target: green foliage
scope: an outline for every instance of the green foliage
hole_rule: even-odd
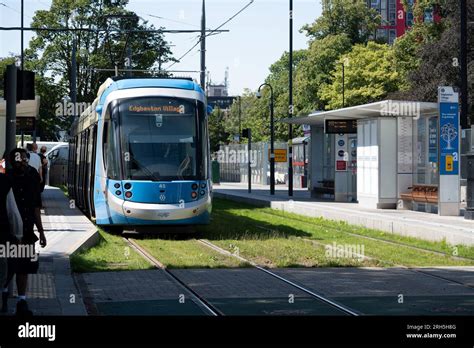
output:
[[[328,36],[322,39],[313,41],[310,45],[306,58],[298,67],[295,78],[295,106],[299,113],[305,114],[317,110],[324,110],[326,102],[320,98],[318,91],[322,85],[331,83],[332,78],[331,74],[339,60],[340,56],[351,49],[351,43],[349,38],[346,34]]]
[[[406,80],[406,87],[404,92],[391,95],[391,97],[436,102],[438,86],[445,85],[460,86],[459,61],[459,43],[460,39],[459,20],[459,2],[455,0],[421,0],[416,3],[414,10],[421,15],[425,9],[435,5],[442,18],[441,23],[424,23],[420,21],[416,22],[413,29],[402,38],[397,40],[395,46],[395,55],[399,71]],[[474,64],[474,52],[471,48],[468,52],[468,72],[470,114],[474,116]],[[468,21],[474,21],[474,0],[467,0],[468,10]],[[468,39],[474,37],[474,26],[470,25],[468,29]],[[467,44],[472,48],[472,41]]]
[[[216,107],[210,115],[209,114],[208,122],[210,141],[210,147],[211,153],[216,151],[219,149],[219,145],[225,143],[228,137],[228,134],[226,130],[226,121],[227,117],[226,112]]]
[[[50,9],[36,11],[31,26],[35,28],[80,29],[78,28],[96,29],[101,31],[88,31],[84,30],[72,32],[50,31],[37,31],[25,52],[26,68],[36,72],[37,93],[41,98],[40,114],[41,118],[40,125],[42,138],[55,141],[58,130],[68,130],[72,122],[71,118],[58,119],[55,113],[55,106],[71,89],[70,83],[72,72],[72,51],[74,44],[77,52],[77,102],[92,102],[95,98],[99,86],[107,77],[115,75],[113,71],[100,71],[100,69],[113,69],[116,65],[120,70],[125,67],[126,46],[132,49],[132,69],[148,70],[154,68],[161,69],[162,64],[173,60],[168,44],[161,33],[156,32],[152,33],[143,31],[156,29],[145,21],[141,22],[135,14],[125,9],[129,0],[121,0],[112,5],[110,1],[100,0],[53,0]],[[127,15],[127,17],[105,17],[110,15]],[[135,75],[146,75],[146,73],[135,73]],[[140,32],[127,33],[131,30]]]
[[[342,55],[333,73],[334,78],[331,83],[323,86],[320,93],[321,99],[325,100],[327,104],[327,109],[333,109],[342,107],[342,64],[345,64],[345,105],[348,106],[362,104],[381,100],[391,92],[397,91],[401,83],[400,74],[394,69],[394,60],[392,48],[385,44],[378,44],[374,42],[370,42],[366,45],[355,45],[349,53]]]
[[[381,21],[380,16],[376,10],[367,8],[367,1],[363,0],[322,0],[322,16],[317,19],[313,24],[302,27],[312,39],[321,39],[331,35],[337,35],[344,34],[348,36],[352,44],[362,43],[366,43],[379,25]]]

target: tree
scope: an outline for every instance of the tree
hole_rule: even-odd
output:
[[[115,1],[113,5],[109,0],[53,0],[49,10],[40,10],[36,12],[31,26],[35,28],[86,29],[73,32],[38,30],[25,51],[26,66],[37,73],[37,93],[41,98],[40,114],[41,118],[40,124],[42,137],[54,139],[59,130],[67,130],[72,122],[71,118],[56,118],[54,105],[70,92],[72,88],[70,84],[73,68],[77,71],[77,102],[91,102],[95,99],[98,88],[107,78],[114,75],[114,65],[121,69],[125,67],[126,48],[130,46],[132,53],[132,69],[148,70],[156,67],[161,69],[162,64],[173,60],[168,43],[164,39],[162,33],[143,31],[156,29],[145,21],[141,22],[135,14],[125,9],[128,0]],[[72,53],[74,44],[76,49],[77,67],[72,67]],[[103,71],[99,69],[112,69],[112,71]]]
[[[331,35],[311,42],[305,59],[298,66],[295,77],[295,106],[299,113],[308,113],[317,110],[324,110],[326,102],[320,98],[318,92],[321,86],[330,83],[332,78],[331,74],[339,60],[340,56],[350,50],[352,46],[349,37],[344,34],[339,35]]]
[[[226,129],[226,112],[225,112],[219,108],[215,108],[209,116],[208,122],[210,142],[210,147],[211,153],[219,150],[219,145],[227,143],[227,139],[229,135]]]
[[[405,75],[407,87],[403,92],[391,94],[392,98],[426,101],[431,102],[437,102],[438,86],[445,85],[460,86],[459,45],[460,39],[459,20],[460,12],[457,0],[432,1],[420,0],[414,9],[418,16],[422,15],[423,11],[435,4],[442,18],[441,23],[425,23],[418,20],[410,36],[406,36],[396,42],[395,49],[397,57],[404,56],[399,52],[406,52],[405,59],[397,59],[406,66],[399,64],[399,70]],[[469,114],[474,115],[474,53],[472,41],[474,37],[474,26],[470,25],[468,29],[468,47],[472,48],[468,52],[469,105],[470,104]],[[468,21],[474,21],[474,0],[468,0]]]
[[[333,109],[342,107],[342,64],[346,64],[345,73],[345,106],[363,104],[378,101],[386,97],[391,92],[398,91],[402,81],[399,74],[394,67],[394,57],[392,48],[385,44],[378,44],[374,42],[370,42],[366,45],[359,44],[354,46],[349,53],[342,55],[333,73],[333,77],[332,83],[324,85],[321,90],[320,96],[327,104],[327,109]]]
[[[322,0],[322,14],[313,24],[304,26],[302,30],[306,31],[308,36],[314,39],[321,39],[330,35],[337,35],[344,34],[348,36],[352,44],[362,43],[366,43],[380,24],[380,16],[376,10],[367,7],[367,1],[363,0]]]
[[[77,57],[77,87],[78,101],[92,101],[95,97],[99,85],[109,76],[113,76],[114,72],[98,71],[94,69],[114,69],[115,64],[120,68],[125,68],[125,59],[126,47],[130,47],[132,51],[132,68],[145,70],[172,60],[169,46],[161,33],[142,32],[146,30],[154,30],[154,27],[146,22],[140,23],[139,17],[134,13],[125,9],[128,0],[121,0],[112,5],[110,1],[98,0],[53,0],[50,10],[41,10],[36,12],[33,20],[32,27],[39,28],[62,28],[77,29],[81,28],[92,29],[96,31],[57,32],[53,31],[37,31],[36,36],[30,43],[30,59],[37,59],[37,69],[42,72],[50,71],[53,77],[59,77],[61,83],[67,86],[71,80],[72,66],[71,67],[73,45],[76,45]],[[132,30],[141,32],[128,33]]]

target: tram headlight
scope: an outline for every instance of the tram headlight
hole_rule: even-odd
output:
[[[133,194],[131,193],[133,192],[128,191],[125,193],[125,197],[129,199],[131,198]]]
[[[124,187],[126,190],[130,190],[132,186],[131,183],[125,183]]]
[[[193,183],[192,186],[192,190],[197,190],[198,188],[198,184],[197,183]]]
[[[191,194],[191,196],[193,199],[197,198],[197,194],[198,196],[197,192],[193,191]]]

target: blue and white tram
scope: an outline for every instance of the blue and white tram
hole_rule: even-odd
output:
[[[212,188],[210,178],[210,160],[206,100],[204,92],[199,85],[190,80],[182,79],[138,78],[113,78],[106,81],[100,88],[96,99],[72,126],[68,175],[68,191],[75,204],[99,225],[113,227],[118,229],[157,225],[184,225],[207,224],[210,220]]]

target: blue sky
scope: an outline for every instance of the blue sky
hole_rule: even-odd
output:
[[[255,0],[253,4],[223,28],[231,32],[208,37],[207,42],[207,69],[213,82],[218,83],[223,82],[226,67],[229,67],[230,95],[239,95],[245,87],[255,90],[263,81],[268,74],[268,67],[279,58],[288,47],[288,16],[289,0]],[[156,26],[163,26],[169,29],[191,29],[199,27],[201,15],[201,0],[130,0],[128,8]],[[313,22],[321,13],[320,0],[294,0],[294,49],[307,48],[307,37],[298,31],[304,24]],[[213,29],[220,25],[247,4],[250,0],[207,0],[207,26]],[[0,26],[20,26],[20,0],[0,0],[7,7],[0,5]],[[177,59],[196,43],[198,34],[167,34],[166,39],[173,44],[172,51]],[[11,52],[20,53],[20,34],[16,32],[0,32],[0,56],[6,56]],[[199,45],[171,69],[177,70],[199,70]],[[25,26],[29,25],[36,10],[49,8],[50,0],[25,0]],[[25,33],[25,47],[31,37],[32,33]],[[167,19],[151,18],[150,14],[162,17]],[[192,76],[198,79],[198,74]]]

